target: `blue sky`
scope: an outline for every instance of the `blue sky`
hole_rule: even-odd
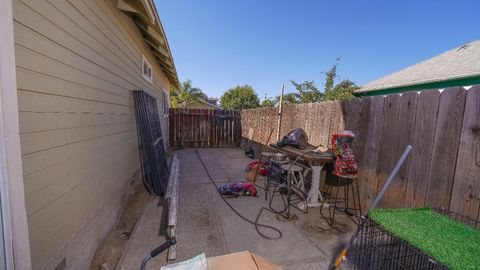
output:
[[[170,45],[180,80],[191,79],[194,85],[204,90],[209,96],[218,97],[227,89],[242,84],[251,84],[262,100],[266,92],[271,97],[278,95],[281,83],[285,83],[287,92],[294,91],[289,81],[314,80],[321,88],[324,78],[322,72],[326,71],[334,64],[337,57],[342,57],[338,72],[340,77],[350,79],[360,85],[408,66],[470,41],[480,39],[480,22],[476,13],[480,8],[480,1],[445,1],[441,0],[393,1],[380,1],[260,0],[155,0],[156,5]]]

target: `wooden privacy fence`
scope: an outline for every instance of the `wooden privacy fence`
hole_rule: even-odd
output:
[[[363,210],[367,207],[378,191],[407,144],[413,145],[412,153],[381,202],[382,207],[444,207],[476,219],[480,219],[480,86],[476,85],[468,90],[460,87],[450,88],[443,91],[433,90],[361,98],[342,102],[327,102],[286,106],[283,111],[281,137],[290,130],[298,127],[305,130],[312,145],[329,145],[331,135],[346,128],[357,134],[353,145],[359,166],[359,180]],[[242,138],[265,144],[269,131],[277,126],[277,108],[266,108],[264,109],[245,110],[241,112]]]
[[[221,147],[238,146],[240,143],[240,137],[241,133],[240,126],[240,116],[239,112],[223,110],[172,108],[169,111],[169,135],[171,147]]]

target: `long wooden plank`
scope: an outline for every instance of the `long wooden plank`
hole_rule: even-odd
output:
[[[476,220],[480,219],[480,128],[480,86],[477,85],[468,90],[459,147],[451,199],[450,204],[450,210],[460,213]]]
[[[466,93],[465,89],[458,87],[446,89],[441,93],[439,105],[439,109],[436,129],[434,143],[431,160],[431,167],[428,179],[428,185],[426,199],[426,205],[432,207],[449,207],[454,175],[458,149],[462,125],[466,98]]]
[[[425,203],[425,199],[427,188],[427,182],[430,171],[431,159],[435,136],[440,97],[440,92],[437,90],[427,90],[421,92],[418,98],[417,107],[415,117],[415,122],[412,146],[413,146],[407,176],[407,182],[403,207],[423,207]]]

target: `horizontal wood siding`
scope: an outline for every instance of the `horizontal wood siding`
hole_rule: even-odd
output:
[[[388,176],[407,144],[414,145],[411,154],[380,203],[380,207],[445,207],[474,219],[480,219],[480,141],[480,93],[480,88],[477,84],[468,90],[459,87],[449,88],[442,91],[433,90],[369,97],[347,101],[326,102],[285,106],[283,111],[281,137],[294,128],[303,128],[309,137],[309,142],[314,145],[329,145],[329,139],[332,134],[344,129],[352,130],[356,135],[353,145],[358,164],[360,192],[362,208],[366,210]],[[264,144],[271,129],[277,126],[277,108],[263,108],[241,111],[242,145],[249,145],[252,139],[259,150],[259,144]]]
[[[50,257],[76,233],[90,216],[94,216],[103,205],[117,192],[123,192],[127,182],[139,168],[139,154],[132,91],[141,89],[146,91],[157,99],[164,133],[168,138],[168,127],[167,118],[163,117],[162,91],[169,88],[167,80],[132,21],[115,7],[114,1],[92,0],[14,0],[13,4],[21,146],[27,210],[33,268],[40,269],[49,261]],[[154,75],[153,86],[141,77],[142,53],[152,63]]]

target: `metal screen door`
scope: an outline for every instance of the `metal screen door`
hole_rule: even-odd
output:
[[[142,167],[144,175],[144,181],[147,188],[151,192],[159,196],[164,196],[168,182],[169,170],[167,163],[165,150],[156,99],[149,95],[143,91],[134,91],[134,95],[138,128]]]

